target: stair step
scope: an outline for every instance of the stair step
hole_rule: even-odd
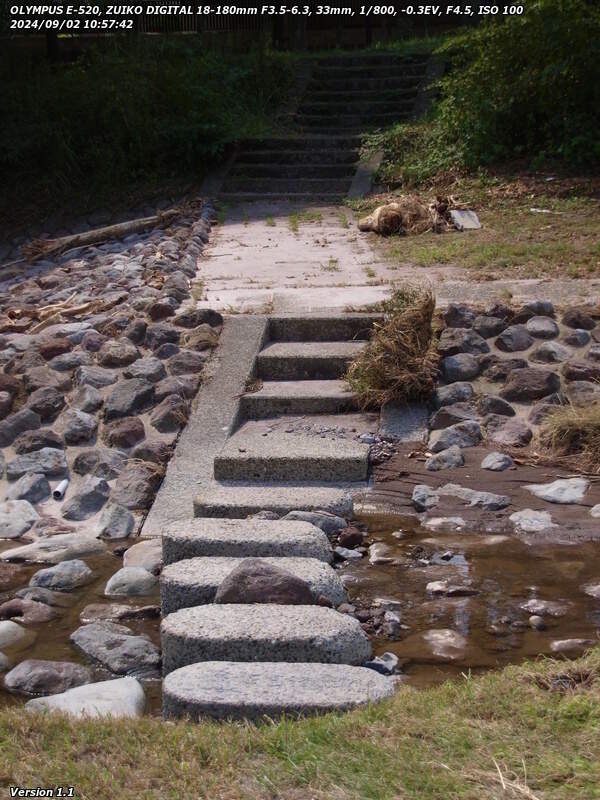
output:
[[[325,163],[354,165],[359,159],[359,151],[354,149],[343,150],[329,149],[318,149],[314,151],[304,150],[245,150],[240,153],[236,163],[253,164],[281,164],[285,165]]]
[[[174,524],[164,531],[162,539],[164,566],[189,558],[218,556],[225,557],[295,557],[316,559],[329,563],[332,559],[332,549],[326,534],[315,526],[307,522],[256,519],[194,518],[184,523]]]
[[[397,70],[400,66],[408,68],[417,67],[423,68],[427,65],[429,58],[429,54],[416,54],[412,56],[403,55],[392,52],[382,52],[375,54],[365,54],[324,57],[318,59],[317,63],[318,67],[324,68],[333,67],[345,69],[349,67],[358,67],[363,68],[367,66],[378,66],[393,65]]]
[[[363,481],[367,479],[369,446],[356,440],[333,438],[323,438],[298,432],[290,433],[280,430],[264,435],[264,424],[248,422],[229,438],[220,452],[214,459],[214,476],[216,480],[225,481],[255,480],[260,481],[291,481],[296,480],[334,482],[339,481]]]
[[[377,78],[394,77],[401,73],[404,76],[420,76],[425,74],[426,66],[426,62],[417,62],[419,63],[401,65],[386,63],[366,65],[359,64],[353,65],[333,65],[325,67],[318,66],[314,68],[311,76],[313,81],[325,82],[331,79],[347,77],[370,78]]]
[[[266,487],[239,483],[226,485],[215,483],[199,491],[194,500],[194,517],[243,519],[264,510],[273,512],[281,516],[292,510],[314,511],[322,510],[343,516],[351,516],[353,505],[351,492],[353,488],[309,484],[294,484],[272,485]],[[356,491],[364,489],[364,484],[359,484],[354,487]]]
[[[272,178],[280,180],[314,179],[339,178],[351,179],[356,171],[356,164],[311,163],[287,165],[278,163],[271,164],[267,163],[250,163],[242,161],[236,161],[228,177],[236,180],[241,179]]]
[[[311,381],[280,381],[265,382],[260,389],[255,392],[245,394],[241,399],[241,414],[246,419],[263,419],[288,414],[316,414],[321,413],[332,414],[357,410],[357,400],[344,380],[313,380]]]
[[[344,195],[350,187],[351,181],[351,176],[343,178],[297,178],[246,178],[233,175],[226,179],[224,191],[229,192],[263,192],[284,194],[288,192],[317,194],[322,193]]]
[[[165,679],[163,687],[163,717],[168,718],[183,718],[199,721],[205,718],[262,720],[266,717],[273,719],[285,715],[286,717],[348,710],[379,701],[392,695],[395,688],[395,681],[367,668],[336,664],[300,663],[257,663],[212,661],[193,664],[173,671]]]
[[[227,605],[210,604],[181,610],[164,617],[161,626],[161,638],[163,657],[163,671],[165,675],[180,667],[205,661],[321,662],[360,665],[371,657],[371,643],[357,620],[332,609],[319,606],[290,606],[269,604]]]
[[[272,341],[305,342],[323,341],[328,342],[358,340],[365,340],[369,338],[374,323],[379,322],[383,319],[383,314],[351,313],[340,315],[307,312],[302,314],[288,314],[274,315],[269,318],[269,336]]]
[[[345,74],[323,81],[315,81],[308,84],[306,95],[315,91],[337,91],[348,90],[352,91],[359,90],[384,91],[392,89],[411,88],[418,87],[424,78],[424,75],[414,75],[408,76],[395,74],[385,77],[377,77],[350,75]]]
[[[303,98],[304,102],[312,102],[333,103],[346,101],[355,102],[363,102],[369,105],[373,102],[379,102],[388,100],[397,100],[414,99],[418,92],[418,84],[412,84],[409,86],[404,86],[382,90],[377,88],[357,89],[343,89],[339,90],[317,89],[307,92]]]
[[[218,194],[220,198],[231,203],[262,202],[281,200],[297,203],[312,203],[318,201],[329,204],[337,204],[343,200],[348,192],[296,192],[287,191],[269,192],[255,192],[225,191]]]
[[[163,616],[187,608],[213,603],[218,588],[228,575],[247,559],[232,557],[197,557],[177,562],[164,568],[160,580],[161,607]],[[263,561],[273,566],[281,568],[294,575],[307,583],[315,599],[322,595],[335,607],[347,601],[346,592],[339,576],[328,564],[316,559],[292,557],[263,557]]]
[[[374,114],[339,115],[317,114],[298,114],[296,118],[297,124],[305,128],[321,128],[326,129],[329,125],[331,130],[343,128],[356,129],[368,129],[395,124],[409,118],[410,112],[401,110]]]
[[[350,363],[365,346],[365,341],[297,342],[289,341],[287,342],[275,342],[268,345],[260,352],[257,358],[258,377],[265,380],[339,379],[344,375]]]
[[[273,137],[260,140],[249,140],[244,143],[244,149],[251,149],[255,151],[284,150],[303,150],[314,151],[326,149],[338,149],[342,150],[359,149],[361,144],[361,137],[355,134],[349,135],[334,134],[324,135],[300,136],[275,138]]]
[[[326,116],[335,116],[341,119],[355,116],[360,119],[364,119],[388,113],[406,113],[412,110],[414,103],[413,98],[389,99],[385,100],[369,101],[349,97],[334,101],[323,101],[307,99],[301,104],[298,110],[298,115],[307,116],[317,115]]]

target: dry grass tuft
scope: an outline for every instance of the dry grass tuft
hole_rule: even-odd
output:
[[[577,464],[580,469],[587,469],[592,473],[600,474],[600,403],[595,403],[584,407],[577,407],[572,405],[559,407],[546,418],[540,430],[540,441],[542,445],[552,451],[555,456],[577,456]]]
[[[438,358],[433,327],[433,318],[435,307],[435,298],[430,289],[411,286],[395,290],[390,300],[384,304],[385,321],[376,323],[370,340],[348,369],[346,380],[357,395],[362,409],[379,407],[389,402],[407,402],[424,400],[433,392],[438,365]]]

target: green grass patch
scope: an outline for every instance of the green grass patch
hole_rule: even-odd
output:
[[[98,800],[177,800],[184,797],[236,800],[500,800],[511,798],[552,800],[597,800],[600,778],[600,653],[598,649],[575,662],[545,660],[472,679],[469,675],[428,690],[401,688],[393,700],[348,714],[263,724],[169,723],[150,718],[133,721],[71,721],[61,715],[39,716],[26,714],[19,708],[5,709],[0,715],[0,773],[3,786],[37,786],[73,785],[76,797]]]
[[[294,233],[298,233],[299,227],[301,224],[310,223],[320,223],[322,220],[322,213],[318,211],[310,210],[299,212],[294,212],[289,215],[289,222],[290,228]]]

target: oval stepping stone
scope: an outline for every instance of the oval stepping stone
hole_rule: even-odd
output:
[[[195,721],[205,716],[221,719],[256,719],[265,716],[276,718],[283,714],[294,716],[335,711],[347,710],[391,696],[395,688],[395,680],[385,677],[370,669],[336,664],[291,663],[247,663],[214,661],[194,664],[175,670],[166,677],[163,687],[163,714],[165,718],[187,717]]]
[[[213,602],[217,590],[223,581],[244,559],[227,557],[200,557],[177,562],[164,568],[161,577],[161,599],[162,611],[165,615],[181,609]],[[347,601],[347,596],[340,578],[329,565],[312,558],[293,558],[267,557],[262,560],[268,564],[284,569],[308,584],[315,598],[322,595],[331,601],[332,605],[337,606]]]
[[[161,636],[163,655],[163,671],[165,675],[180,667],[204,661],[314,662],[359,665],[371,657],[371,646],[369,640],[356,619],[328,608],[316,606],[244,605],[220,605],[212,604],[178,611],[166,617],[161,624]]]
[[[303,521],[256,520],[250,519],[243,520],[210,518],[199,518],[172,525],[163,533],[163,558],[166,565],[185,559],[204,556],[241,557],[297,557],[312,558],[327,562],[332,561],[332,550],[326,535],[314,525]]]

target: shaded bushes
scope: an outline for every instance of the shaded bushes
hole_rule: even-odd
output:
[[[399,126],[383,134],[383,144],[388,153],[388,163],[383,172],[384,177],[397,176],[399,162],[403,179],[415,182],[456,166],[471,168],[511,158],[527,158],[534,166],[548,160],[558,159],[568,163],[586,167],[600,163],[600,82],[596,79],[600,54],[600,12],[596,6],[583,0],[535,0],[525,3],[524,15],[494,19],[451,39],[436,51],[449,62],[450,70],[440,83],[439,99],[429,119],[423,125]]]
[[[263,132],[279,103],[286,97],[292,81],[292,69],[285,56],[278,54],[225,54],[201,50],[198,40],[187,37],[111,41],[110,45],[88,51],[73,64],[22,63],[17,74],[11,74],[8,63],[3,63],[3,123],[0,127],[0,182],[24,182],[43,191],[63,192],[82,183],[105,188],[155,176],[174,175],[197,176],[234,141]]]

